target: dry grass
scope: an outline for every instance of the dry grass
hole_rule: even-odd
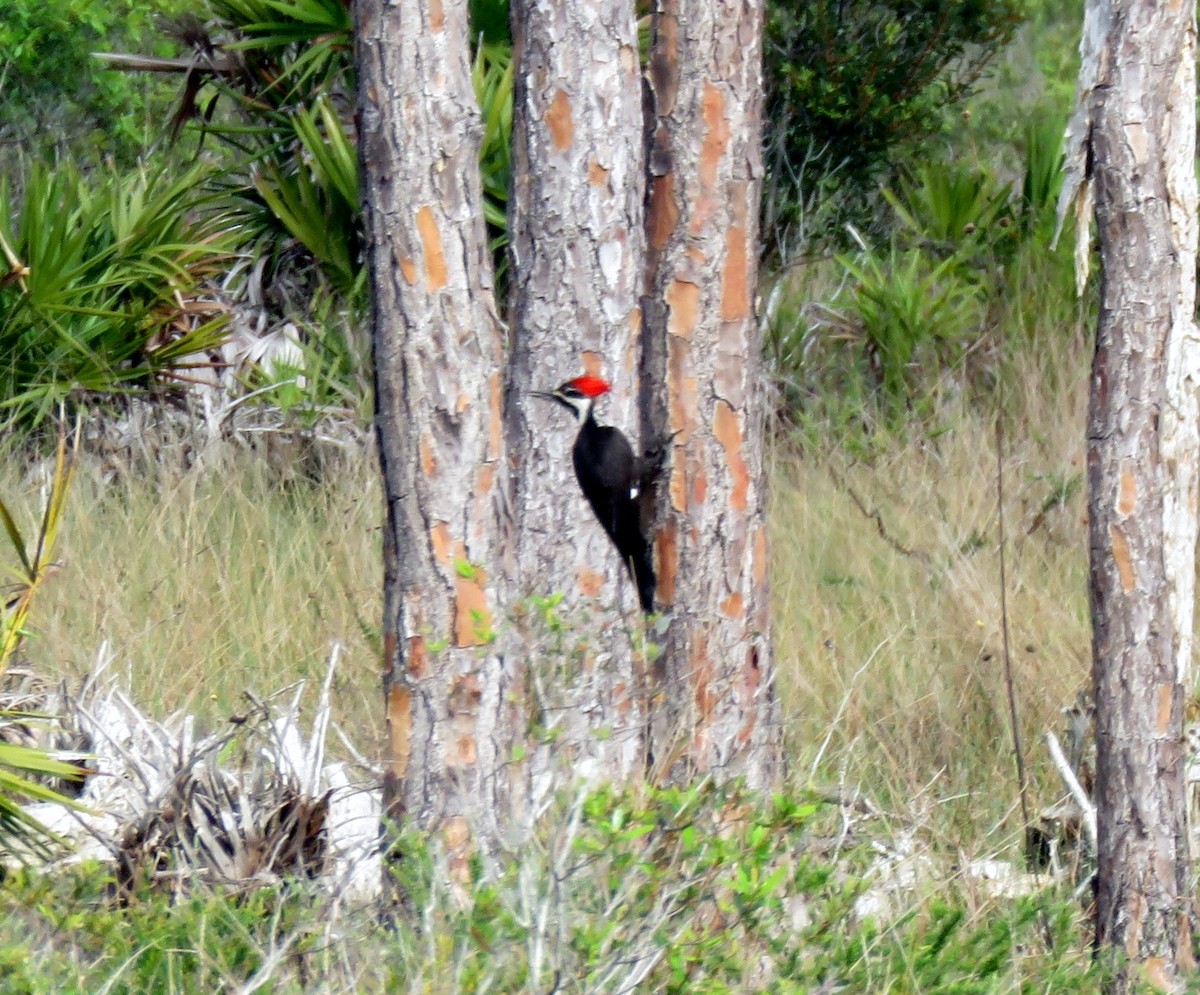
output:
[[[781,461],[773,486],[775,636],[784,708],[797,773],[861,785],[887,804],[924,815],[927,828],[951,845],[1002,846],[1020,818],[1004,819],[1018,804],[1003,666],[993,413],[979,409],[947,413],[947,430],[932,441],[902,443],[866,463],[838,454]],[[1085,370],[1076,362],[1073,383],[1053,397],[1032,387],[1013,401],[1005,466],[1009,627],[1019,709],[1035,782],[1034,810],[1056,799],[1062,790],[1046,763],[1041,732],[1062,726],[1058,712],[1089,679],[1090,631],[1087,612],[1084,465]],[[1032,363],[1025,383],[1046,383]]]
[[[896,443],[870,461],[853,461],[840,450],[799,456],[782,444],[775,455],[771,513],[776,646],[789,742],[798,778],[859,784],[886,806],[924,813],[932,834],[956,845],[1001,846],[1018,820],[1005,818],[1017,801],[1002,665],[993,424],[990,410],[960,410],[945,414],[946,430],[931,441]],[[347,647],[334,697],[334,716],[370,755],[379,743],[378,670],[373,640],[380,618],[380,502],[373,453],[367,450],[318,482],[291,477],[243,452],[204,474],[131,473],[106,484],[84,466],[72,497],[62,548],[64,567],[40,602],[27,655],[42,672],[86,673],[102,640],[108,640],[140,704],[157,715],[184,708],[215,724],[244,709],[243,690],[263,693],[322,672],[330,643],[338,639]],[[1039,734],[1060,725],[1058,711],[1086,681],[1089,655],[1082,483],[1084,371],[1077,361],[1073,383],[1049,397],[1042,369],[1029,369],[1030,390],[1011,401],[1013,428],[1006,463],[1010,625],[1021,712],[1037,785],[1036,808],[1057,798],[1058,781],[1046,768]],[[37,507],[37,488],[9,472],[0,485],[18,506]]]
[[[113,671],[126,674],[140,705],[158,715],[183,708],[215,722],[245,710],[244,690],[267,693],[299,679],[323,674],[331,642],[342,641],[346,650],[335,691],[334,719],[351,727],[364,750],[374,746],[380,726],[377,657],[370,644],[381,618],[380,499],[372,451],[354,455],[319,484],[299,476],[281,481],[279,471],[240,451],[224,464],[199,473],[135,472],[107,484],[82,466],[71,500],[61,549],[64,567],[39,604],[27,653],[41,671],[78,675],[88,672],[100,642],[107,640],[116,656]],[[37,488],[10,477],[1,484],[8,495],[20,488],[21,503],[32,509],[38,502]]]

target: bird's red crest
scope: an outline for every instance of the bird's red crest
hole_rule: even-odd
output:
[[[585,397],[594,398],[610,391],[612,386],[601,378],[589,375],[584,375],[571,380],[568,385],[573,387],[580,391]]]

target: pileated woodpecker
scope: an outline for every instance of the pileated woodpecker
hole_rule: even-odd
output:
[[[616,428],[599,424],[592,415],[595,399],[611,390],[609,382],[595,376],[581,376],[566,382],[552,392],[536,391],[532,395],[560,403],[575,415],[579,428],[572,454],[577,480],[594,513],[614,544],[637,586],[641,608],[647,614],[652,613],[656,581],[650,548],[642,528],[639,497],[642,481],[642,467],[626,437]]]

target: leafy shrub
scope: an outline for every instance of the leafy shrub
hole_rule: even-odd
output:
[[[900,178],[894,189],[884,189],[883,195],[896,214],[906,235],[942,259],[954,258],[973,265],[976,271],[992,268],[1008,254],[1015,239],[1011,185],[998,181],[991,170],[959,164],[925,163]]]
[[[870,860],[870,849],[845,838],[838,858],[819,845],[841,820],[815,803],[699,787],[623,791],[605,788],[560,798],[537,824],[532,837],[485,879],[451,881],[423,839],[408,839],[398,874],[411,902],[383,929],[372,908],[347,909],[299,883],[283,892],[233,893],[200,885],[181,893],[147,881],[122,909],[111,904],[109,872],[96,866],[45,877],[14,873],[0,920],[0,965],[34,965],[27,990],[199,991],[234,990],[252,978],[276,991],[379,990],[617,992],[843,991],[913,993],[1094,992],[1103,976],[1092,964],[1076,911],[1047,892],[1012,901],[971,898],[944,884],[929,898],[914,893],[894,921],[862,919],[853,908],[863,885],[850,870]]]
[[[765,206],[768,230],[776,230],[778,242],[772,249],[779,255],[789,255],[788,233],[805,224],[816,237],[833,235],[847,219],[862,225],[870,219],[870,194],[879,178],[888,172],[899,148],[912,146],[940,129],[947,109],[968,95],[997,51],[1009,40],[1024,14],[1024,0],[1005,0],[997,4],[962,3],[946,0],[923,4],[863,2],[777,0],[769,6],[765,42],[768,197]]]
[[[96,164],[109,155],[125,166],[135,162],[145,145],[148,131],[153,140],[166,103],[167,91],[157,79],[133,77],[106,71],[89,53],[114,47],[147,49],[154,45],[153,18],[177,6],[177,0],[155,0],[149,3],[124,0],[101,4],[85,0],[6,0],[0,23],[0,78],[5,98],[0,103],[0,163],[13,163],[21,153],[51,160],[65,154],[79,162]]]

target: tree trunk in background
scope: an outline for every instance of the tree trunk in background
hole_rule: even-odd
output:
[[[507,811],[521,796],[508,782],[514,708],[499,659],[488,649],[500,602],[503,510],[508,485],[502,426],[502,334],[494,309],[491,262],[484,229],[478,155],[481,128],[470,77],[467,0],[358,0],[357,9],[360,157],[372,295],[378,441],[386,496],[384,622],[384,680],[388,737],[384,794],[385,811],[397,822],[441,833],[453,867],[465,872],[468,851],[477,843],[494,844]]]
[[[637,389],[643,244],[642,86],[633,5],[625,0],[513,0],[515,79],[510,240],[514,289],[506,437],[513,471],[520,590],[543,596],[561,593],[572,636],[584,642],[574,662],[563,653],[540,656],[530,649],[531,679],[558,759],[577,763],[590,759],[580,770],[623,779],[641,770],[644,741],[630,630],[640,624],[637,593],[616,551],[587,506],[575,479],[570,452],[577,426],[564,409],[527,395],[530,390],[549,390],[585,372],[605,377],[614,389],[599,402],[597,419],[621,428],[637,448]]]
[[[1088,7],[1079,111],[1069,133],[1090,156],[1103,276],[1088,428],[1089,527],[1097,740],[1098,873],[1096,895],[1097,943],[1116,947],[1138,964],[1142,978],[1163,990],[1179,987],[1181,974],[1193,968],[1190,877],[1184,802],[1182,730],[1192,644],[1196,531],[1198,341],[1194,324],[1196,247],[1194,4],[1163,4],[1148,0],[1093,0]],[[1113,990],[1128,992],[1137,982],[1132,972],[1121,975]]]
[[[665,397],[646,407],[652,435],[675,433],[659,495],[660,525],[657,537],[660,599],[671,613],[661,677],[665,697],[655,711],[655,761],[678,777],[706,771],[722,777],[744,775],[752,786],[771,786],[781,772],[781,738],[770,637],[763,461],[764,400],[760,336],[755,314],[761,174],[762,0],[658,0],[650,70],[654,117],[649,155],[650,191],[647,221],[651,303],[647,303],[646,381],[665,385]]]

